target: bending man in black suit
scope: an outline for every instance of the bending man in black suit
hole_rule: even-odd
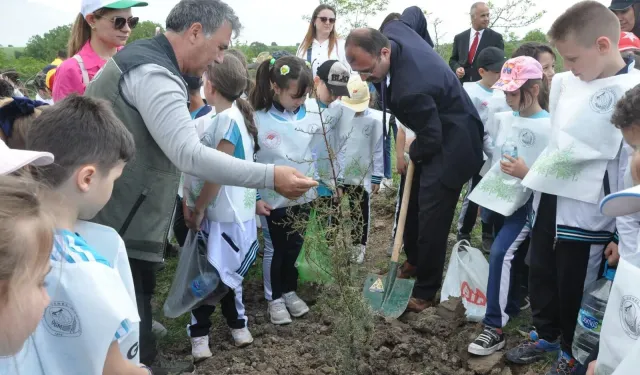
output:
[[[396,116],[398,120],[416,133],[416,141],[411,145],[410,156],[416,165],[410,207],[419,210],[418,223],[410,222],[404,239],[408,262],[403,265],[401,272],[405,277],[415,273],[418,278],[407,310],[419,312],[435,304],[435,296],[441,285],[446,253],[448,234],[462,186],[481,168],[483,126],[475,108],[455,76],[446,64],[421,35],[416,32],[417,20],[424,20],[424,16],[418,7],[408,8],[400,20],[392,21],[385,25],[382,33],[374,29],[357,29],[351,32],[346,41],[346,55],[351,67],[365,79],[374,83],[383,103],[383,110],[387,108]]]
[[[486,3],[482,2],[477,2],[472,5],[470,12],[472,27],[455,36],[451,56],[449,62],[451,68],[462,82],[474,82],[481,79],[477,68],[473,63],[476,57],[484,48],[492,46],[504,50],[504,43],[502,35],[489,28],[490,18],[490,11]]]

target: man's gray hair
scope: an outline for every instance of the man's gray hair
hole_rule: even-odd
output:
[[[170,12],[166,20],[166,29],[178,33],[184,32],[195,23],[200,23],[206,36],[209,37],[217,31],[226,20],[230,24],[234,35],[238,36],[242,26],[237,16],[232,8],[227,4],[218,0],[181,0]]]
[[[477,7],[481,5],[485,5],[486,7],[486,3],[484,2],[476,2],[474,3],[473,3],[470,9],[470,15],[473,16],[474,16],[475,11]]]

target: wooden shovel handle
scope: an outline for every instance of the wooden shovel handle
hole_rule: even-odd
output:
[[[403,238],[407,212],[411,193],[412,182],[415,168],[414,163],[410,160],[406,174],[402,199],[402,204],[400,210],[398,223],[395,235],[392,257],[392,262],[398,262],[400,252],[403,242]]]

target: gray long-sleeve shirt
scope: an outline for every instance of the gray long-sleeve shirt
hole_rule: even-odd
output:
[[[154,140],[173,164],[181,171],[220,185],[240,186],[250,188],[263,188],[274,189],[274,166],[244,161],[203,145],[197,134],[194,120],[192,120],[186,104],[188,99],[183,81],[168,70],[156,64],[145,64],[133,69],[125,75],[121,89],[125,99],[137,109]]]

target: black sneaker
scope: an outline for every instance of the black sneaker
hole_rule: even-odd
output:
[[[465,240],[470,242],[471,240],[471,234],[467,233],[458,233],[457,236],[457,242],[459,242]]]
[[[503,349],[506,343],[504,335],[501,329],[499,330],[485,325],[483,332],[469,345],[468,350],[469,353],[480,356],[487,356],[492,354],[499,350]]]

